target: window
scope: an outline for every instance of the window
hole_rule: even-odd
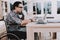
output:
[[[38,3],[37,1],[36,6],[37,14],[41,14],[41,3]]]
[[[33,12],[34,16],[36,14],[41,14],[41,3],[40,2],[37,2],[33,3]]]
[[[27,13],[27,0],[23,0],[22,2],[24,6],[24,9]]]
[[[60,1],[57,1],[57,14],[60,14]]]
[[[11,2],[10,4],[10,10],[14,9],[13,8],[13,6]]]
[[[51,13],[51,6],[52,6],[51,2],[44,2],[44,13],[52,14]]]
[[[33,5],[33,11],[36,11],[36,7],[34,2]]]
[[[5,12],[7,12],[7,2],[5,2]]]
[[[35,4],[37,3],[33,3],[33,13],[35,16],[36,12],[36,5]]]

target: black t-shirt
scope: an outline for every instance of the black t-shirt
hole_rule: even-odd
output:
[[[18,14],[20,19],[23,20],[24,20],[24,14],[22,13],[20,13]]]

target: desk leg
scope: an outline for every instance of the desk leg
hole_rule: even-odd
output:
[[[39,32],[39,40],[41,40],[41,32]]]
[[[60,32],[57,32],[57,40],[60,40]]]
[[[34,40],[34,33],[32,28],[27,27],[27,40]]]

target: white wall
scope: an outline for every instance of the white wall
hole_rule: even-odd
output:
[[[28,8],[28,13],[31,14],[33,13],[32,9],[33,5],[33,3],[40,2],[41,2],[41,6],[42,8],[41,9],[42,13],[41,11],[42,15],[44,15],[43,11],[44,13],[43,9],[44,5],[44,2],[48,1],[46,2],[51,1],[52,3],[51,11],[53,13],[50,15],[51,14],[47,14],[47,17],[51,17],[49,16],[54,17],[55,17],[54,20],[57,19],[58,20],[59,19],[60,21],[60,14],[57,14],[57,1],[60,1],[60,0],[41,0],[43,1],[39,0],[28,0],[28,6],[27,4]]]
[[[12,0],[14,1],[10,0],[10,4],[11,2],[12,4],[17,1],[21,1],[22,3],[22,0]]]

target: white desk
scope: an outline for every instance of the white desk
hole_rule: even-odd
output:
[[[41,24],[37,24],[33,22],[31,23],[30,23],[26,25],[27,27],[26,26],[27,32],[27,40],[34,40],[34,32],[60,32],[60,23],[53,23]]]

